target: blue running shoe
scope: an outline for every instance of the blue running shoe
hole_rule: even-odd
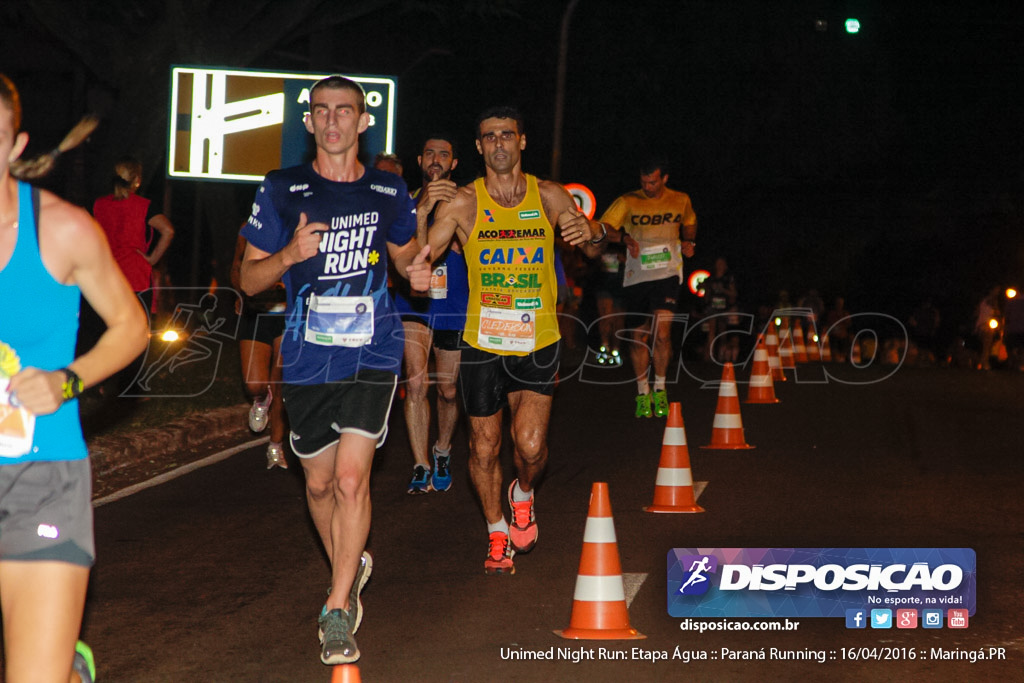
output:
[[[440,455],[435,446],[432,454],[434,467],[431,479],[431,485],[433,490],[441,492],[446,491],[452,486],[452,478],[450,470],[450,455]]]
[[[414,473],[407,490],[408,494],[423,494],[428,493],[431,489],[431,471],[428,467],[421,465],[414,465]]]

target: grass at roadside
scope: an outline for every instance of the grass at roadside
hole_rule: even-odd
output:
[[[80,397],[80,411],[85,435],[87,439],[164,425],[189,414],[246,402],[241,375],[237,343],[208,338],[200,340],[202,344],[187,346],[183,343],[170,345],[153,338],[143,371],[144,376],[153,373],[144,381],[145,389],[134,386],[131,397],[110,397],[110,383],[104,386],[105,393],[95,386]]]

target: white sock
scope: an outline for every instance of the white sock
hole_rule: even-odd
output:
[[[666,380],[666,376],[661,376],[655,375],[654,382],[654,391],[661,391],[665,390]]]
[[[507,534],[509,533],[509,527],[507,521],[503,518],[495,523],[488,523],[487,525],[488,535],[497,531]]]
[[[528,493],[522,491],[517,480],[512,490],[512,499],[516,502],[524,502],[530,500],[533,496],[532,490]]]
[[[638,379],[637,382],[638,390],[638,394],[645,395],[650,393],[650,388],[648,380],[645,378],[643,379]]]
[[[433,447],[433,452],[440,456],[449,456],[451,451],[451,445],[446,449],[440,449],[435,442],[435,444]]]

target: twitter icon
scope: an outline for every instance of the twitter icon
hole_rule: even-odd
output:
[[[871,609],[871,627],[877,629],[888,629],[892,628],[892,611],[889,609]]]

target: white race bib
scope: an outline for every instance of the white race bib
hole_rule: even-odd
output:
[[[372,296],[351,297],[331,296],[320,296],[310,294],[306,323],[305,340],[311,343],[326,346],[358,347],[372,343],[374,330],[374,305]]]
[[[646,271],[649,270],[664,269],[668,267],[672,260],[672,255],[669,247],[662,245],[643,247],[640,252],[640,261],[641,269]]]
[[[29,453],[32,447],[35,421],[35,416],[23,408],[12,406],[7,388],[10,380],[3,377],[0,381],[0,458],[6,458],[18,457]]]
[[[482,307],[478,337],[478,343],[481,348],[499,350],[522,352],[527,353],[533,351],[535,344],[535,334],[536,312],[531,310],[516,310]]]

